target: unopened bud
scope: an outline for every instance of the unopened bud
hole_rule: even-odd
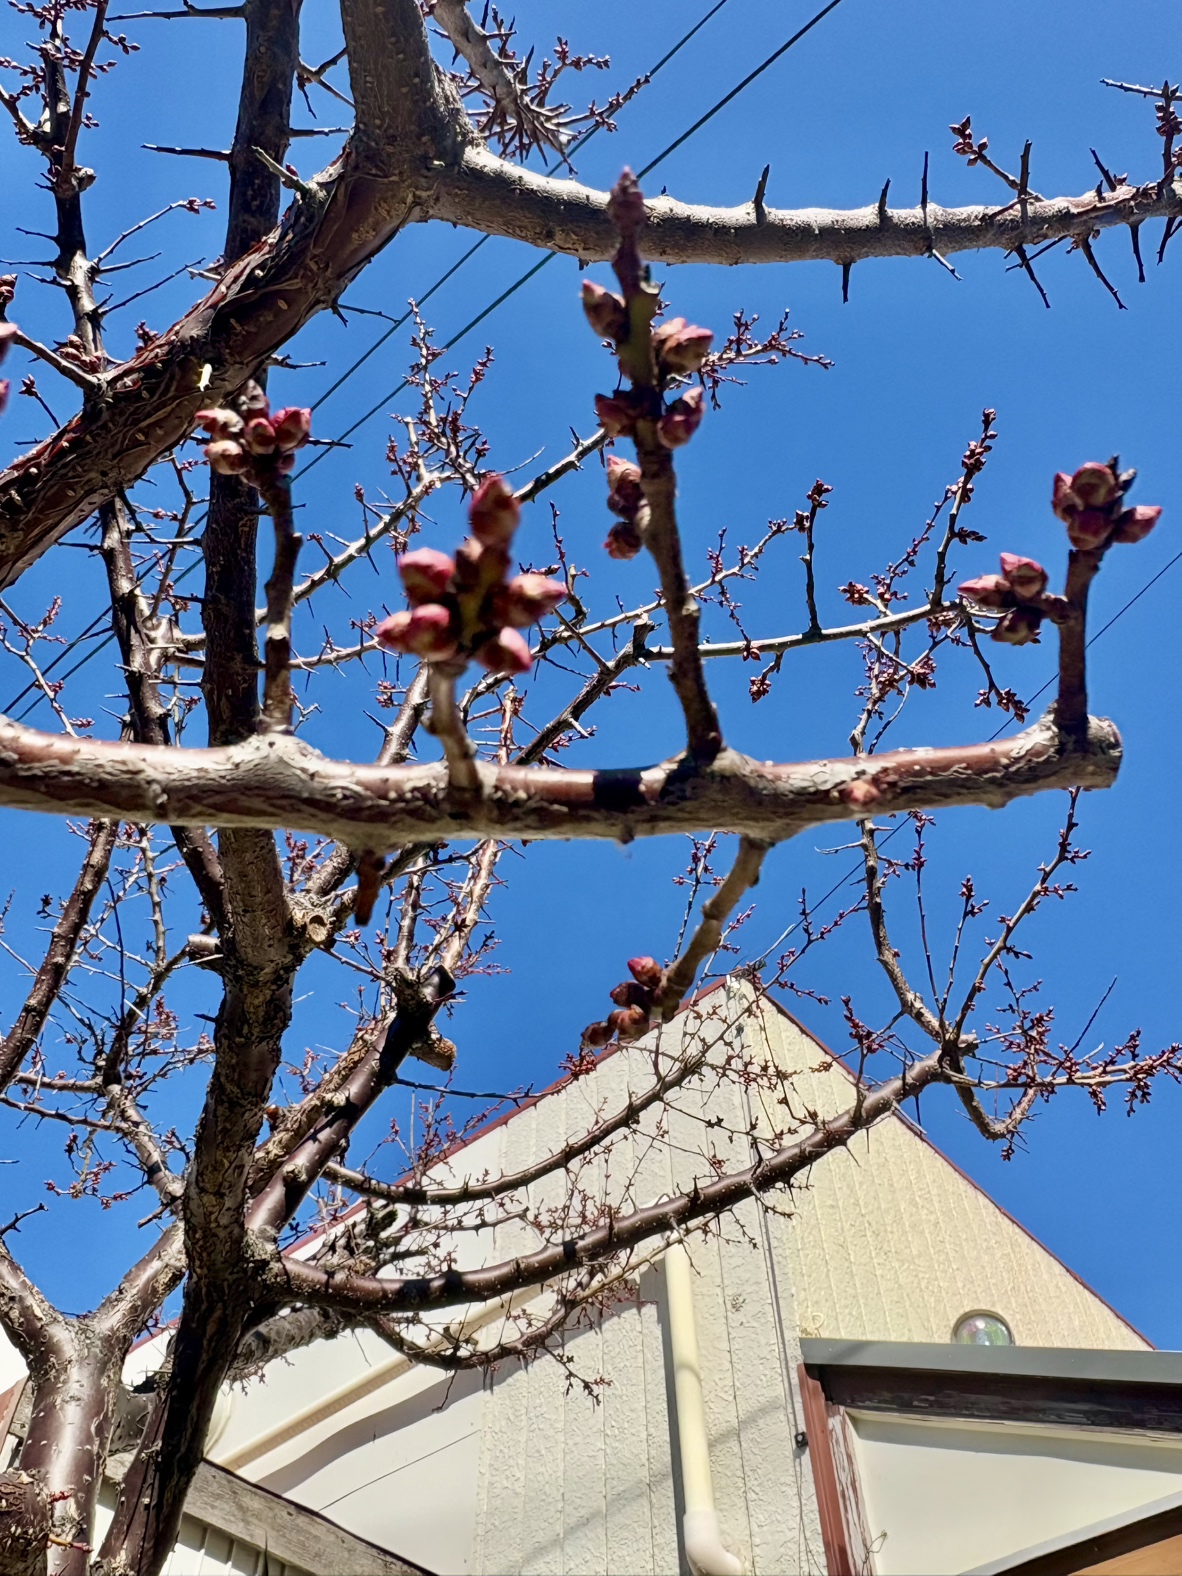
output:
[[[968,600],[982,607],[999,610],[1010,607],[1014,600],[1013,592],[1007,580],[999,574],[988,574],[961,583],[958,587],[958,595],[963,599]]]
[[[651,1008],[652,1000],[651,990],[633,980],[621,982],[609,993],[610,998],[617,1006],[624,1007],[637,1006],[647,1011]]]
[[[1019,601],[1031,601],[1040,596],[1046,589],[1049,577],[1045,567],[1032,559],[1002,552],[1000,559],[1003,575]]]
[[[398,557],[397,567],[408,597],[413,604],[434,601],[449,590],[456,568],[454,560],[449,556],[435,549],[421,548]]]
[[[277,446],[276,433],[269,419],[257,415],[246,422],[242,436],[243,443],[250,452],[259,456],[273,453]]]
[[[425,603],[411,610],[404,634],[405,646],[407,650],[428,660],[441,661],[449,660],[457,654],[457,643],[451,611],[438,603]]]
[[[281,450],[290,451],[301,447],[307,442],[310,435],[312,413],[310,408],[287,407],[276,412],[271,419],[277,445]]]
[[[519,633],[511,628],[503,628],[495,635],[484,641],[475,653],[476,660],[490,672],[517,675],[529,672],[533,661],[530,649]]]
[[[612,1036],[612,1030],[606,1022],[598,1021],[587,1026],[583,1031],[581,1037],[581,1043],[585,1046],[592,1049],[599,1049],[608,1043]]]
[[[19,277],[15,274],[0,275],[0,307],[5,307],[13,301]]]
[[[514,628],[525,628],[551,613],[568,596],[568,588],[563,582],[535,573],[517,575],[494,595],[497,615],[502,622]]]
[[[1117,498],[1119,491],[1118,479],[1110,466],[1096,462],[1089,462],[1077,469],[1070,480],[1070,489],[1085,509],[1094,508],[1103,508]]]
[[[999,622],[991,634],[992,640],[1013,645],[1022,645],[1038,641],[1042,615],[1039,610],[1028,606],[1019,606],[1008,611]]]
[[[624,301],[619,296],[590,280],[583,280],[581,288],[583,309],[592,328],[598,336],[616,341],[626,337],[628,328],[628,316]]]
[[[1127,510],[1117,516],[1117,523],[1111,539],[1115,543],[1129,544],[1141,541],[1153,531],[1160,517],[1162,510],[1160,506],[1138,506]]]
[[[695,325],[689,325],[684,317],[677,317],[657,328],[653,334],[654,347],[661,361],[670,372],[688,373],[698,371],[711,348],[714,335],[711,330]]]
[[[607,1022],[611,1029],[617,1034],[621,1041],[630,1042],[640,1038],[649,1029],[649,1014],[636,1005],[617,1010],[609,1015]]]
[[[609,437],[632,436],[635,431],[635,411],[630,401],[623,395],[612,396],[597,394],[594,400],[596,417],[600,425]]]
[[[1067,521],[1067,534],[1072,546],[1079,550],[1095,550],[1104,545],[1112,532],[1114,523],[1108,510],[1089,508],[1078,511]]]
[[[520,506],[512,490],[501,476],[493,475],[481,482],[474,493],[469,506],[469,515],[472,531],[480,542],[490,545],[504,546],[510,542],[520,519]]]
[[[656,959],[650,956],[638,956],[628,960],[627,967],[637,983],[650,989],[656,989],[661,983],[664,971]]]
[[[379,623],[374,630],[374,637],[379,645],[388,650],[400,654],[406,654],[410,651],[405,639],[409,628],[412,614],[408,611],[399,611]]]
[[[625,167],[611,192],[607,206],[609,218],[622,237],[627,238],[634,236],[645,221],[644,198],[635,176],[629,168]]]
[[[607,501],[609,509],[625,519],[633,519],[644,501],[644,496],[641,484],[641,470],[633,463],[615,455],[609,455],[606,464],[609,492]]]
[[[1069,522],[1082,506],[1080,501],[1072,491],[1072,476],[1067,473],[1056,473],[1053,484],[1052,508],[1057,517],[1065,522]]]
[[[211,469],[218,474],[227,475],[241,474],[249,468],[250,458],[238,443],[230,439],[218,439],[205,446],[204,453]]]
[[[700,424],[704,411],[704,390],[695,387],[674,401],[657,423],[657,437],[665,447],[672,449],[679,447],[690,441]]]
[[[465,599],[470,609],[474,609],[488,592],[500,584],[507,572],[509,565],[509,555],[504,547],[484,544],[475,538],[466,538],[455,554],[455,586],[461,594],[470,594],[471,600]]]
[[[0,413],[1,415],[7,406],[10,390],[10,381],[7,379],[0,379]]]
[[[610,558],[617,560],[627,560],[635,558],[640,552],[643,545],[640,534],[633,522],[621,521],[612,526],[604,543],[604,547]]]
[[[226,407],[216,407],[198,411],[195,418],[195,424],[204,427],[211,437],[217,439],[238,437],[242,433],[244,425],[242,418],[236,411]]]

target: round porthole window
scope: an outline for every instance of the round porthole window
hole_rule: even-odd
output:
[[[954,1328],[952,1339],[955,1344],[993,1346],[1009,1346],[1014,1344],[1011,1330],[1001,1317],[993,1313],[978,1311],[963,1315]]]

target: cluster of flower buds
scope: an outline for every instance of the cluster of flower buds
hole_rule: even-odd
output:
[[[675,449],[689,442],[700,424],[704,413],[704,391],[700,386],[690,389],[667,405],[662,405],[662,412],[656,420],[656,434],[661,444],[668,449]],[[635,436],[638,416],[643,415],[647,401],[634,391],[621,390],[612,395],[595,395],[596,419],[610,438]],[[708,335],[707,330],[694,330]]]
[[[383,620],[374,633],[383,648],[438,663],[464,662],[471,656],[492,673],[527,673],[533,663],[530,648],[519,632],[553,611],[568,595],[566,584],[534,572],[510,576],[510,546],[520,518],[520,505],[510,486],[498,475],[484,479],[472,497],[468,515],[473,535],[461,544],[454,558],[436,549],[420,548],[400,556],[397,564],[410,607]]]
[[[643,545],[643,533],[649,511],[641,485],[641,472],[636,464],[614,455],[608,455],[606,465],[609,491],[607,502],[612,513],[620,517],[618,522],[611,527],[604,545],[610,557],[621,561],[637,557]]]
[[[1125,495],[1136,477],[1136,470],[1120,472],[1116,457],[1106,464],[1090,462],[1080,467],[1074,474],[1058,473],[1053,483],[1052,509],[1066,525],[1070,543],[1078,550],[1099,550],[1113,543],[1137,543],[1154,530],[1161,513],[1160,506],[1125,507]]]
[[[995,641],[1015,645],[1037,642],[1043,619],[1048,617],[1059,623],[1070,610],[1065,599],[1047,592],[1048,574],[1042,565],[1029,558],[1003,552],[1000,557],[1001,573],[984,575],[961,584],[958,588],[959,597],[991,611],[1003,611],[1003,616],[990,634]]]
[[[295,464],[295,451],[306,444],[310,436],[311,409],[288,407],[272,413],[266,395],[252,383],[238,402],[241,409],[218,407],[198,411],[196,421],[209,433],[211,441],[205,446],[204,453],[212,470],[224,475],[237,475],[259,487],[292,472]]]
[[[583,1031],[582,1045],[590,1049],[600,1049],[615,1037],[626,1043],[639,1039],[651,1027],[653,1009],[664,978],[664,971],[653,957],[643,956],[630,959],[627,966],[632,978],[617,985],[610,993],[610,998],[618,1007],[605,1020],[592,1023]]]

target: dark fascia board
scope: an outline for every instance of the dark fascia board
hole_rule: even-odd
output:
[[[956,1417],[1001,1422],[1031,1422],[1067,1427],[1097,1427],[1182,1434],[1182,1353],[1054,1348],[982,1347],[935,1344],[806,1339],[800,1343],[805,1367],[822,1385],[830,1402],[848,1407],[942,1418]]]
[[[1016,1552],[972,1569],[964,1576],[1072,1576],[1082,1569],[1149,1546],[1182,1533],[1182,1493],[1177,1493],[1057,1538]]]

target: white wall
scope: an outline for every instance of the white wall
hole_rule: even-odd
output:
[[[951,1576],[1182,1490],[1182,1440],[1005,1424],[942,1423],[850,1412],[866,1520],[878,1576]]]

